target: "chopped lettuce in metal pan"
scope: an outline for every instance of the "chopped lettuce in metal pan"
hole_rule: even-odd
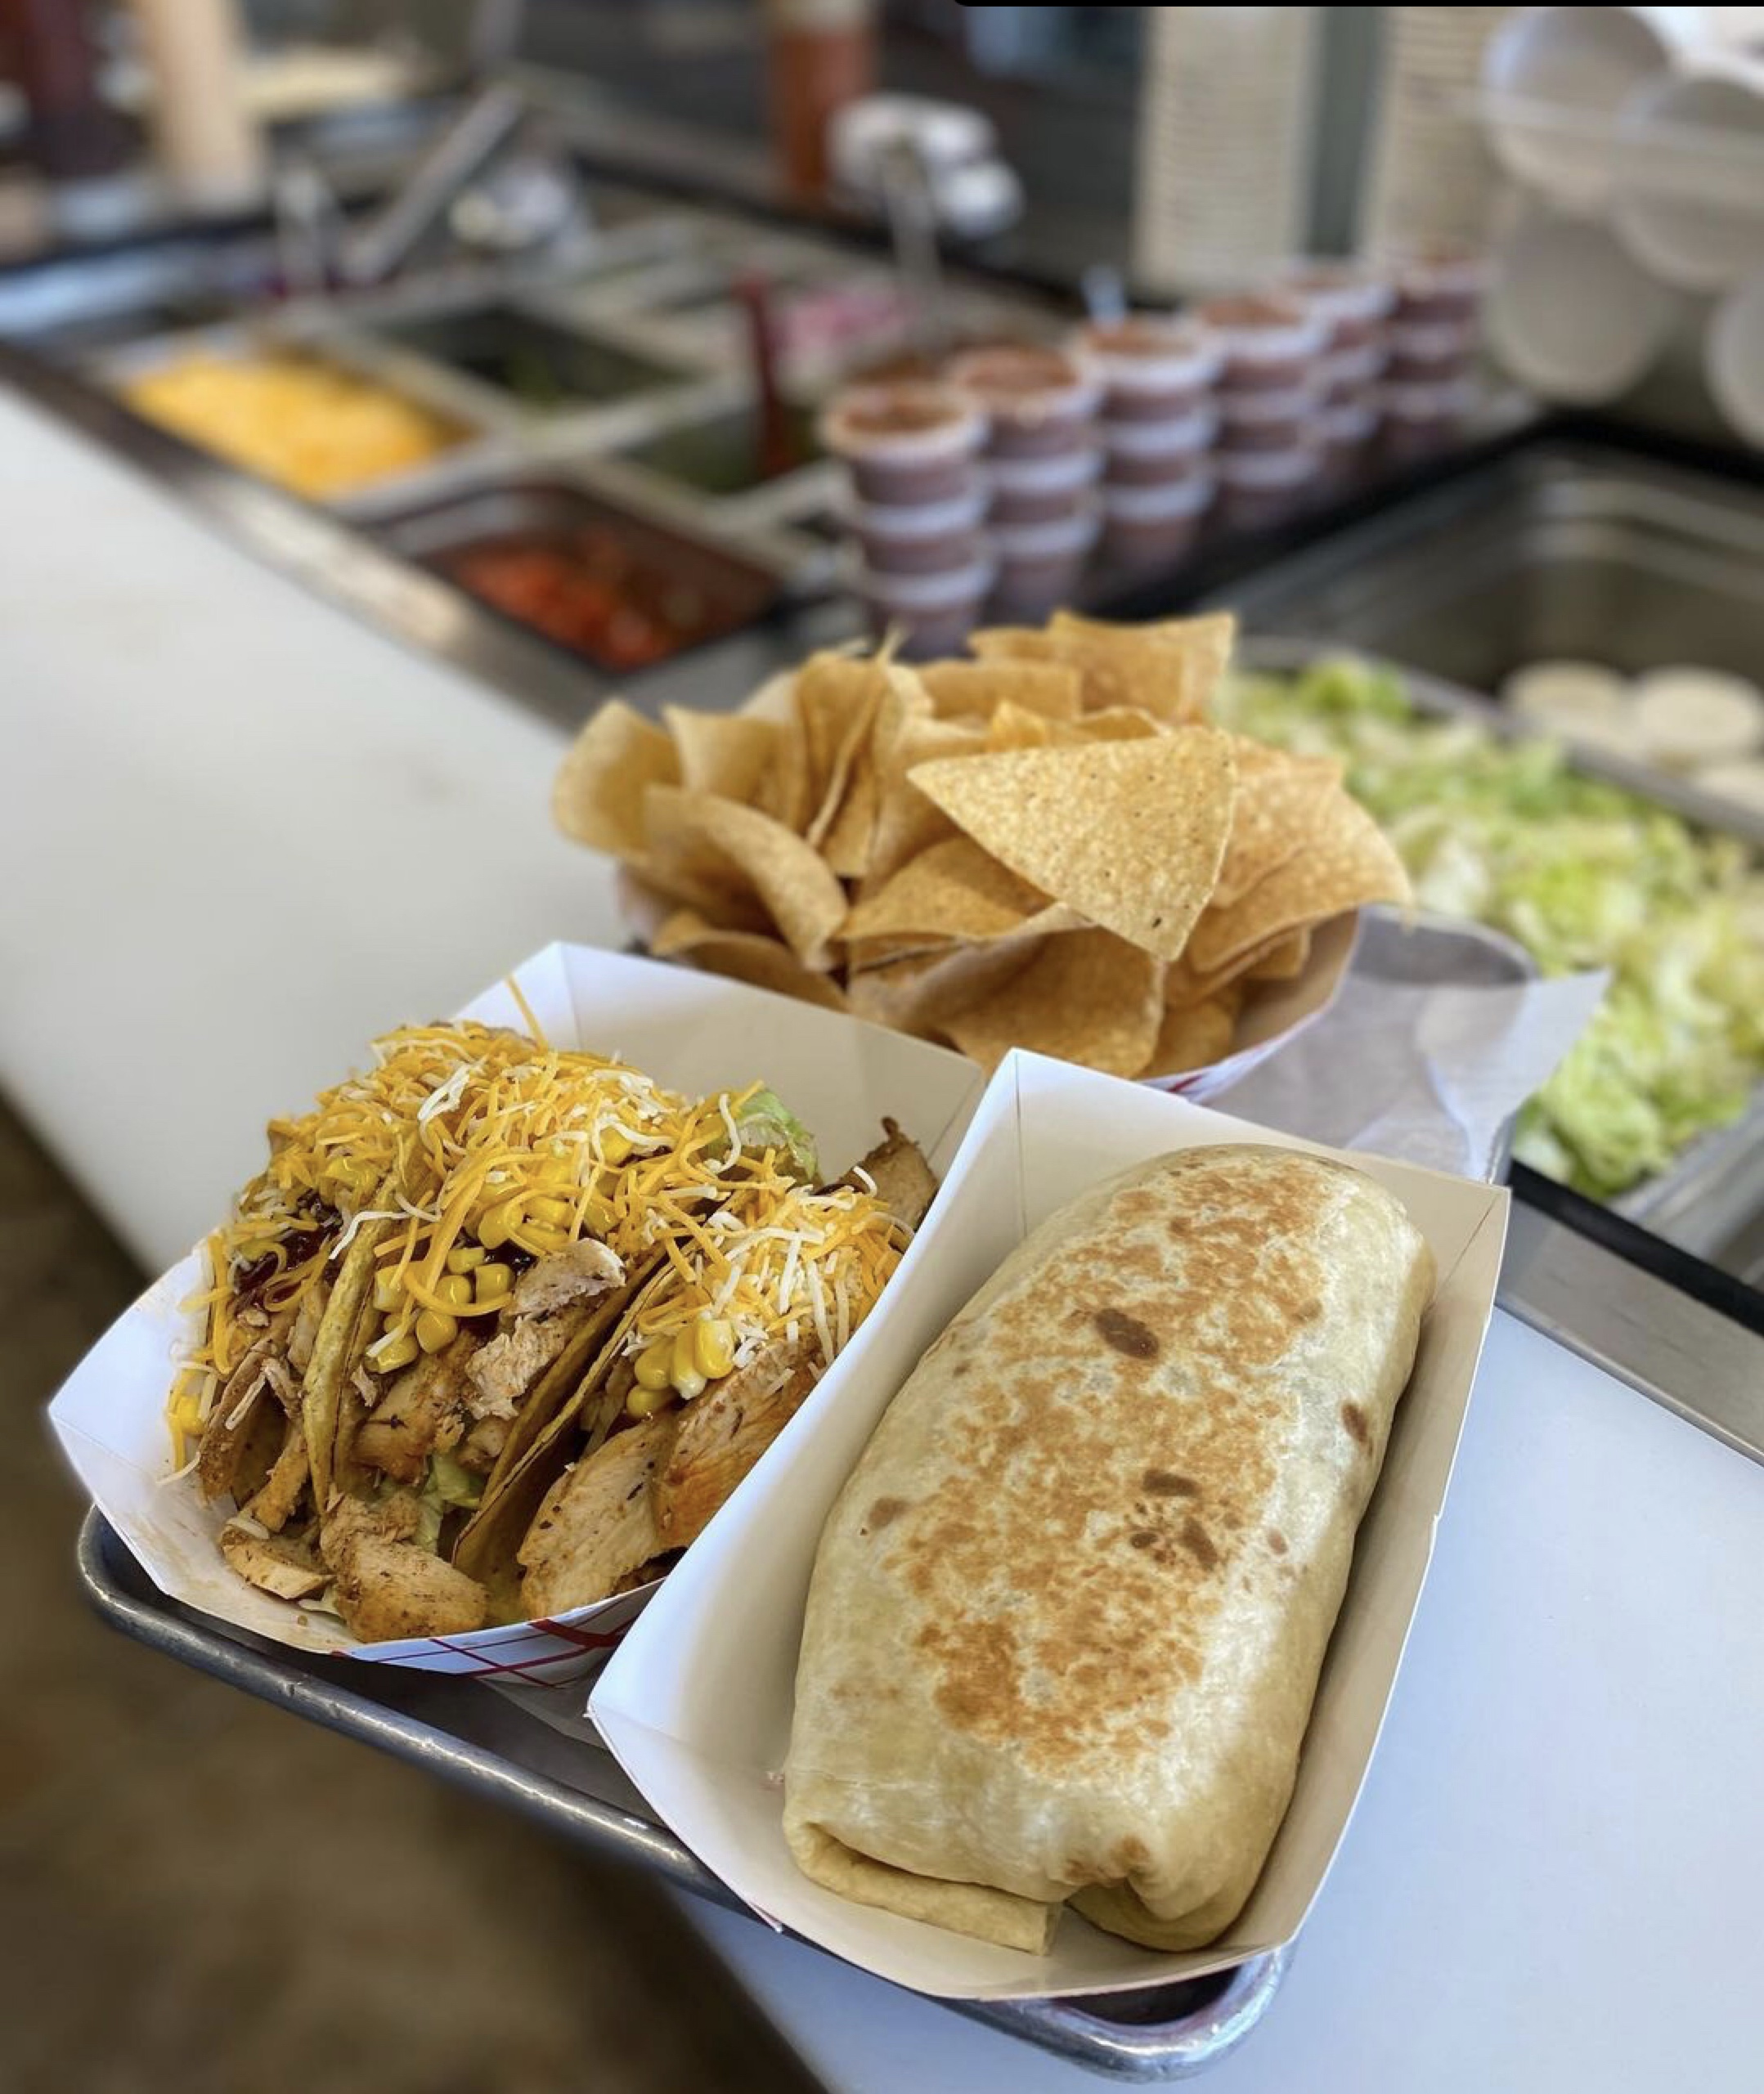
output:
[[[1764,872],[1739,840],[1699,832],[1676,815],[1618,787],[1576,773],[1560,746],[1545,741],[1505,742],[1474,720],[1439,719],[1416,711],[1397,675],[1351,661],[1331,661],[1295,675],[1239,675],[1221,694],[1216,709],[1224,724],[1290,749],[1336,754],[1348,763],[1347,785],[1389,834],[1408,867],[1421,906],[1473,919],[1516,938],[1549,975],[1598,966],[1613,970],[1613,988],[1587,1032],[1522,1114],[1515,1154],[1535,1168],[1595,1197],[1610,1198],[1665,1168],[1690,1140],[1737,1117],[1764,1073]]]

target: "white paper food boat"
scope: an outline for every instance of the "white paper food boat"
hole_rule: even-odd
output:
[[[97,1505],[163,1592],[207,1615],[294,1648],[432,1670],[545,1682],[585,1674],[603,1661],[658,1590],[653,1585],[548,1619],[449,1636],[355,1644],[339,1620],[276,1599],[241,1581],[220,1558],[216,1539],[227,1516],[224,1505],[202,1506],[191,1482],[166,1483],[172,1461],[163,1412],[175,1359],[193,1342],[195,1318],[181,1306],[204,1285],[203,1259],[196,1250],[154,1283],[81,1361],[54,1399],[49,1414],[65,1453]],[[977,1069],[958,1056],[908,1037],[703,973],[586,948],[554,944],[514,971],[523,996],[553,1044],[618,1055],[664,1084],[694,1096],[765,1078],[815,1133],[824,1164],[834,1173],[872,1147],[888,1114],[925,1148],[940,1176],[947,1169],[982,1087]],[[519,1007],[505,983],[475,998],[459,1016],[525,1029]],[[837,1401],[845,1371],[842,1358],[824,1376],[805,1410]],[[215,1221],[219,1222],[236,1188],[215,1188]]]
[[[669,1580],[599,1679],[589,1711],[633,1782],[682,1841],[755,1910],[876,1975],[929,1994],[978,1999],[1021,1998],[1152,1985],[1232,1965],[1290,1941],[1321,1888],[1368,1768],[1425,1576],[1494,1297],[1508,1207],[1505,1190],[1372,1156],[1349,1158],[1400,1197],[1434,1249],[1439,1277],[1410,1386],[1398,1410],[1384,1469],[1358,1539],[1350,1583],[1314,1705],[1292,1804],[1255,1891],[1230,1932],[1209,1948],[1174,1955],[1146,1951],[1065,1914],[1050,1955],[1033,1957],[844,1900],[797,1872],[783,1837],[781,1782],[806,1589],[823,1521],[890,1399],[948,1321],[1029,1231],[1080,1190],[1129,1164],[1184,1146],[1247,1140],[1339,1155],[1116,1078],[1017,1052],[1004,1061],[989,1087],[938,1200],[884,1298],[844,1356],[838,1389],[796,1419]]]

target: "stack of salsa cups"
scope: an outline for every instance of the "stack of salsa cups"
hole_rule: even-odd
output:
[[[1224,362],[1222,349],[1205,328],[1191,321],[1143,315],[1086,325],[1075,336],[1074,348],[1094,370],[1102,385],[1102,522],[1106,554],[1123,567],[1173,565],[1189,549],[1215,489],[1211,456],[1219,424],[1210,392]]]
[[[822,421],[820,435],[826,449],[843,460],[851,480],[844,522],[862,554],[856,583],[878,628],[899,627],[914,652],[931,655],[954,652],[977,620],[994,581],[994,562],[985,529],[989,493],[981,461],[988,434],[985,414],[967,393],[946,383],[902,380],[855,387],[837,396]]]
[[[1349,463],[1362,454],[1379,433],[1382,411],[1380,385],[1390,353],[1386,334],[1397,295],[1389,277],[1365,264],[1348,260],[1309,259],[1292,262],[1281,273],[1278,287],[1324,324],[1327,334],[1318,374],[1322,391],[1318,428],[1331,463]]]
[[[954,357],[946,369],[949,379],[982,411],[989,426],[985,469],[990,491],[987,535],[996,565],[992,610],[1003,618],[1039,617],[1071,600],[1099,533],[1095,487],[1098,469],[1095,424],[1102,386],[1084,358],[1060,349],[1017,343],[975,349]]]
[[[1301,499],[1324,465],[1324,368],[1331,325],[1303,299],[1288,292],[1270,289],[1239,293],[1204,301],[1195,316],[1215,339],[1223,358],[1215,396],[1219,417],[1219,446],[1214,462],[1226,521],[1235,528],[1277,519]]]
[[[1471,370],[1479,343],[1481,300],[1486,280],[1486,262],[1471,250],[1440,244],[1411,251],[1394,259],[1389,267],[1396,298],[1385,330],[1388,358],[1380,398],[1389,433],[1398,449],[1425,448],[1450,435],[1465,419],[1475,399]]]

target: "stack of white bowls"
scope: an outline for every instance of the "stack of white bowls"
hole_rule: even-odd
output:
[[[1493,253],[1487,328],[1493,351],[1515,378],[1548,399],[1588,405],[1618,399],[1648,374],[1694,299],[1709,302],[1703,320],[1703,367],[1712,395],[1730,427],[1748,442],[1764,445],[1764,61],[1726,43],[1724,20],[1744,11],[1677,7],[1543,7],[1519,10],[1491,39],[1483,63],[1484,119],[1492,152],[1522,192]]]

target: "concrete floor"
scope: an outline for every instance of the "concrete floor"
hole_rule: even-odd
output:
[[[595,1869],[519,1822],[113,1635],[86,1612],[71,1575],[79,1506],[40,1415],[57,1382],[140,1285],[130,1260],[0,1101],[0,1403],[17,1431],[0,1525],[0,2087],[14,2094],[813,2094],[814,2083],[666,1902],[642,1881]]]

